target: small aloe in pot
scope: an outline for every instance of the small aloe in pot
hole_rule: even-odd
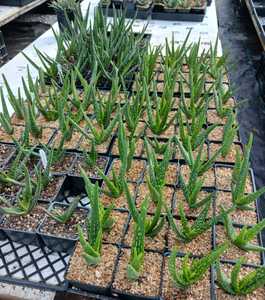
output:
[[[79,240],[83,251],[82,255],[88,265],[96,265],[100,263],[101,256],[101,252],[103,236],[104,231],[109,230],[113,224],[113,220],[110,216],[111,211],[113,206],[108,207],[110,208],[105,209],[100,202],[99,197],[99,190],[98,183],[92,184],[87,176],[85,175],[84,170],[80,171],[85,182],[85,186],[88,197],[90,200],[91,210],[87,220],[87,238],[86,238],[82,228],[78,225]]]
[[[138,280],[139,277],[143,266],[144,258],[144,252],[145,230],[145,221],[147,213],[148,202],[147,199],[142,203],[140,213],[135,224],[134,231],[133,243],[131,249],[130,261],[127,267],[127,276],[129,280]]]
[[[247,295],[253,293],[257,289],[264,286],[265,282],[265,267],[260,267],[250,272],[242,278],[240,278],[240,273],[242,265],[245,261],[245,257],[241,257],[236,263],[232,269],[231,278],[228,278],[226,274],[221,270],[221,265],[219,261],[216,264],[217,281],[217,285],[223,289],[227,293],[233,295]]]
[[[0,202],[2,202],[8,206],[6,207],[0,207],[0,210],[3,214],[10,215],[18,216],[25,215],[29,214],[35,207],[39,198],[42,188],[41,176],[37,169],[35,170],[37,174],[37,178],[36,183],[32,182],[32,181],[29,174],[27,169],[25,168],[24,172],[26,177],[24,186],[17,202],[14,206],[11,206],[9,202],[5,199],[2,197],[0,197]]]
[[[205,274],[210,268],[212,264],[216,262],[219,258],[228,248],[228,244],[224,243],[215,250],[211,252],[202,258],[198,259],[193,259],[190,261],[189,253],[182,259],[182,263],[179,269],[176,268],[176,262],[177,250],[173,249],[169,259],[169,272],[172,280],[175,286],[180,289],[184,290],[188,288],[202,279]]]
[[[260,188],[258,191],[250,193],[246,195],[245,190],[247,179],[249,174],[250,158],[250,152],[252,147],[253,141],[253,135],[251,134],[248,142],[244,150],[244,154],[242,158],[240,154],[237,150],[236,161],[233,171],[231,188],[232,192],[232,201],[235,206],[240,209],[247,210],[252,210],[250,204],[254,202],[260,196],[265,193],[265,187]]]
[[[223,221],[224,219],[224,224],[228,238],[235,246],[245,251],[255,251],[259,252],[261,251],[265,251],[265,248],[261,246],[257,245],[251,243],[251,240],[255,239],[260,232],[265,228],[265,219],[250,228],[248,226],[244,226],[240,231],[241,232],[237,233],[233,225],[230,217],[228,214],[224,214]]]

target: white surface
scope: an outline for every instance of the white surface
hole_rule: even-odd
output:
[[[0,26],[2,26],[13,20],[19,16],[29,11],[35,7],[38,6],[47,1],[48,0],[36,0],[34,1],[21,7],[13,6],[4,6],[0,5]]]

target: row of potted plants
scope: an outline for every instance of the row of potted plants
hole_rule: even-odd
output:
[[[103,9],[106,15],[113,16],[116,12],[116,10],[121,10],[125,12],[127,18],[134,18],[147,19],[149,18],[161,20],[187,21],[202,22],[205,15],[207,6],[207,1],[203,0],[160,0],[162,1],[142,0],[131,1],[123,0],[101,0],[100,5]]]
[[[265,192],[264,188],[256,191],[250,167],[250,153],[253,140],[251,135],[247,145],[243,147],[238,140],[238,127],[232,91],[227,81],[225,57],[217,58],[217,45],[213,45],[209,50],[199,54],[200,43],[189,45],[188,36],[182,47],[167,41],[163,55],[160,48],[131,52],[138,66],[131,72],[133,81],[130,87],[123,83],[131,64],[122,66],[124,71],[119,70],[119,64],[127,62],[128,48],[120,48],[116,56],[111,46],[118,37],[125,42],[129,36],[134,49],[145,40],[145,32],[136,38],[131,28],[126,27],[124,15],[115,17],[112,25],[108,26],[101,12],[96,12],[94,25],[85,30],[88,18],[77,17],[71,30],[62,32],[56,40],[67,44],[67,48],[58,47],[58,57],[54,60],[37,51],[44,64],[44,69],[39,69],[39,79],[33,82],[30,72],[23,88],[27,99],[15,96],[6,82],[10,103],[14,109],[14,115],[10,116],[6,107],[6,100],[2,94],[3,113],[0,114],[2,147],[0,152],[2,156],[1,173],[1,211],[6,215],[0,224],[8,229],[30,226],[25,220],[34,220],[37,228],[35,236],[45,236],[48,230],[51,238],[42,241],[51,248],[63,243],[61,237],[72,243],[63,249],[70,252],[75,247],[65,277],[73,286],[101,294],[116,295],[129,295],[137,299],[141,297],[172,299],[179,297],[188,299],[214,297],[215,283],[219,286],[216,291],[219,298],[247,294],[255,291],[257,300],[261,298],[264,283],[263,250],[260,235],[265,223],[259,220],[256,200]],[[91,78],[84,77],[84,69],[75,59],[71,62],[63,55],[74,54],[77,39],[80,50],[92,36],[98,37],[92,41],[94,59]],[[103,45],[98,36],[101,25],[104,32],[104,56],[113,58],[111,65],[112,75],[109,79],[108,91],[100,91],[98,81],[109,70],[110,62],[103,62],[97,51]],[[41,202],[40,193],[55,192],[56,187],[48,188],[51,177],[63,179],[56,197],[48,198],[52,202],[48,212],[47,202]],[[64,69],[58,73],[58,64],[64,64]],[[238,274],[250,273],[243,280]],[[157,73],[161,84],[158,90]],[[245,260],[237,260],[239,253]],[[38,219],[38,209],[43,215]],[[120,34],[126,28],[126,36]],[[176,91],[177,81],[181,87]],[[23,161],[18,169],[18,161]]]

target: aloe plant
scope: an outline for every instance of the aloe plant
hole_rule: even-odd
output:
[[[174,69],[169,68],[165,70],[165,76],[164,89],[162,94],[160,98],[155,92],[152,97],[148,94],[146,95],[147,113],[147,122],[146,120],[147,125],[150,129],[155,135],[160,135],[164,132],[173,124],[176,119],[177,112],[171,117],[169,118],[172,109],[175,101],[173,94],[175,89],[176,79],[176,74]],[[143,82],[145,88],[146,84],[147,86],[146,82]]]
[[[125,169],[125,173],[129,171],[131,167],[134,154],[135,153],[136,145],[138,137],[133,136],[127,137],[125,131],[125,127],[121,115],[119,119],[118,138],[118,146],[120,159],[122,163],[122,165]]]
[[[25,181],[21,194],[20,194],[17,202],[14,206],[10,205],[9,201],[2,197],[0,197],[0,202],[2,202],[6,205],[8,206],[4,207],[0,207],[0,210],[2,214],[17,216],[23,216],[29,214],[35,207],[39,198],[40,194],[42,190],[42,184],[39,172],[35,169],[37,175],[36,184],[33,182],[27,169],[25,167],[24,169],[25,177]]]
[[[155,70],[156,65],[160,55],[161,55],[161,48],[159,47],[150,47],[149,51],[146,51],[144,54],[142,62],[140,68],[139,76],[136,86],[138,87],[142,86],[141,85],[142,80],[145,80],[147,84],[148,87],[154,78]]]
[[[148,161],[148,174],[150,181],[150,185],[151,185],[160,191],[162,190],[166,183],[165,181],[166,175],[171,157],[172,157],[171,140],[168,141],[167,147],[164,153],[164,156],[162,160],[158,160],[156,157],[155,151],[154,150],[148,142],[146,138],[144,142],[145,143],[145,147]]]
[[[239,127],[236,121],[235,114],[231,111],[232,112],[228,113],[227,120],[223,130],[223,138],[221,155],[225,158],[228,154],[230,150],[234,140],[237,135]]]
[[[88,177],[86,176],[85,172],[81,168],[81,174],[84,180],[86,192],[90,201],[91,210],[90,215],[87,220],[87,239],[80,225],[78,226],[79,240],[83,251],[82,255],[88,265],[96,265],[100,263],[101,258],[101,254],[103,234],[105,230],[109,230],[112,226],[114,221],[110,216],[113,206],[111,205],[105,210],[99,199],[99,190],[98,183],[92,184]]]
[[[89,132],[80,127],[76,121],[72,119],[69,119],[69,121],[86,139],[91,140],[91,135],[94,140],[97,146],[105,142],[111,135],[119,119],[119,114],[118,114],[114,117],[106,128],[104,128],[101,126],[97,129],[93,124],[89,117],[88,117],[84,111],[83,112],[83,117],[89,130]]]
[[[49,211],[45,210],[46,214],[57,222],[63,224],[65,224],[70,221],[79,203],[81,197],[80,196],[76,196],[71,202],[70,204],[65,211],[59,211],[59,210],[55,208],[51,211]]]
[[[90,167],[95,167],[97,162],[98,155],[97,153],[96,144],[94,139],[92,139],[91,142],[91,147],[89,152],[88,152],[85,150],[83,150],[83,156],[85,160],[85,163]]]
[[[242,157],[237,149],[236,160],[235,165],[233,170],[231,187],[232,195],[232,201],[235,206],[240,209],[246,210],[250,210],[253,208],[249,205],[264,193],[265,193],[265,187],[259,189],[258,191],[250,193],[246,195],[245,190],[247,179],[249,175],[250,157],[250,152],[252,147],[253,141],[253,135],[251,134],[248,142],[245,147],[243,157]]]
[[[0,94],[1,100],[2,112],[0,112],[0,124],[7,134],[12,135],[14,131],[14,128],[12,124],[11,119],[9,112],[7,108],[7,106],[3,92],[3,90],[4,89],[0,88]]]
[[[133,240],[131,249],[130,258],[127,268],[127,275],[128,279],[133,281],[138,279],[141,273],[144,261],[144,252],[145,230],[145,222],[147,213],[148,201],[146,200],[142,202],[140,213],[135,224]]]
[[[127,100],[123,111],[126,124],[126,126],[129,132],[131,137],[132,137],[136,134],[136,130],[145,108],[145,96],[147,92],[148,94],[148,90],[145,88],[144,90],[140,89],[138,89],[136,93],[132,95],[130,99]]]
[[[263,287],[265,283],[265,267],[260,267],[255,269],[242,278],[240,278],[240,273],[242,265],[245,261],[245,257],[240,257],[242,258],[238,259],[232,270],[231,274],[231,278],[228,278],[226,274],[221,270],[220,262],[216,262],[217,284],[220,287],[227,293],[233,295],[242,295],[244,296],[250,294],[259,288]]]
[[[226,232],[229,239],[232,243],[233,244],[239,248],[245,251],[265,251],[265,248],[258,245],[252,244],[251,241],[256,238],[259,233],[265,228],[265,219],[250,228],[248,226],[244,226],[240,231],[238,234],[232,223],[232,221],[229,215],[228,214],[224,214],[224,218],[223,219]]]
[[[214,95],[215,107],[216,107],[217,115],[222,118],[224,118],[231,110],[231,108],[229,108],[225,107],[225,105],[230,98],[231,98],[233,94],[230,88],[226,91],[225,90],[223,86],[222,77],[222,75],[219,75],[220,78],[218,79],[219,81],[220,82],[216,83],[216,86],[213,91]]]
[[[228,248],[228,244],[224,243],[215,250],[212,251],[203,257],[204,258],[190,260],[189,254],[186,255],[182,260],[181,266],[177,270],[176,266],[176,262],[177,250],[174,248],[170,256],[169,261],[168,267],[172,282],[173,282],[176,288],[184,290],[188,288],[192,285],[197,283],[204,277],[206,272],[210,269],[211,265],[216,262],[219,258]]]
[[[165,216],[161,217],[161,213],[164,202],[163,196],[161,192],[156,190],[151,193],[150,192],[151,200],[156,203],[156,207],[154,215],[151,217],[146,217],[145,220],[145,235],[152,238],[156,236],[162,229],[164,225],[165,221]],[[126,181],[124,181],[124,189],[127,200],[128,206],[133,219],[135,223],[139,222],[140,214],[137,209],[135,205],[135,203],[131,194],[129,190],[128,185]],[[148,207],[150,202],[149,198],[145,198],[143,202],[147,202],[147,209]]]
[[[214,218],[208,219],[208,214],[212,201],[211,197],[204,205],[201,210],[201,211],[196,219],[193,223],[189,223],[189,221],[186,216],[185,213],[182,202],[181,204],[180,202],[178,209],[180,217],[180,225],[178,225],[174,219],[172,214],[168,208],[167,209],[167,214],[170,225],[177,239],[185,243],[189,243],[190,242],[198,236],[208,230],[215,222],[216,224],[216,219]]]
[[[196,209],[202,206],[206,203],[211,199],[212,195],[210,194],[203,199],[199,201],[198,200],[199,192],[200,194],[203,184],[204,180],[200,178],[199,178],[198,174],[195,169],[192,169],[187,183],[186,184],[181,173],[179,175],[179,182],[183,192],[184,197],[190,209]]]
[[[18,151],[15,157],[15,158],[8,167],[7,170],[0,170],[0,181],[2,185],[9,185],[16,184],[14,185],[24,186],[23,178],[25,177],[25,164],[24,162],[34,153],[35,149],[35,147],[27,147],[23,144],[16,141],[15,142],[15,143],[18,149]]]
[[[120,89],[118,76],[116,70],[115,76],[112,81],[111,91],[110,92],[107,98],[106,95],[100,96],[100,93],[99,96],[99,100],[95,97],[93,97],[93,101],[92,103],[96,120],[98,124],[104,128],[107,128],[111,120],[111,115],[116,111],[118,106],[117,99]]]
[[[203,151],[204,143],[201,144],[195,158],[193,157],[195,156],[192,150],[191,141],[190,137],[188,136],[187,136],[185,148],[183,144],[183,143],[179,141],[179,139],[176,135],[174,140],[175,140],[180,149],[181,153],[193,174],[198,174],[196,175],[201,176],[210,169],[213,165],[216,159],[220,154],[222,150],[222,146],[212,155],[210,159],[207,160],[206,157],[207,154],[203,154]],[[187,148],[188,150],[185,149]]]
[[[204,143],[208,136],[217,126],[217,124],[215,124],[211,125],[206,128],[205,127],[207,111],[207,106],[209,105],[205,103],[204,108],[200,112],[196,111],[197,112],[193,115],[191,120],[189,120],[186,116],[185,125],[183,118],[181,110],[179,110],[177,115],[179,131],[179,137],[185,149],[188,150],[189,148],[189,141],[191,144],[192,151],[198,148],[202,143]]]
[[[2,74],[4,85],[6,89],[8,96],[8,100],[12,107],[15,112],[17,118],[21,120],[25,119],[24,118],[24,108],[23,110],[24,104],[24,99],[22,98],[20,88],[19,88],[17,93],[17,97],[15,96],[10,87],[8,81],[4,75],[5,74]]]
[[[210,50],[208,53],[208,61],[207,66],[208,64],[207,72],[212,78],[217,79],[220,74],[220,72],[221,70],[223,75],[225,72],[225,67],[227,63],[227,54],[224,55],[220,57],[220,56],[218,53],[218,45],[220,41],[217,37],[214,46],[212,43],[210,46]]]

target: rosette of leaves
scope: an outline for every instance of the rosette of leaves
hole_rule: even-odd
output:
[[[252,243],[250,242],[254,239],[258,237],[257,236],[265,227],[265,219],[258,223],[252,227],[245,226],[241,229],[239,233],[238,234],[232,223],[232,221],[229,215],[228,214],[224,214],[223,221],[224,219],[224,224],[227,235],[232,244],[233,244],[237,247],[245,251],[255,251],[259,252],[261,251],[265,251],[265,248],[261,246]]]
[[[155,151],[146,138],[144,141],[148,163],[148,168],[149,184],[150,188],[154,188],[159,191],[163,191],[162,190],[166,183],[165,180],[170,160],[172,156],[171,139],[168,142],[165,151],[164,150],[164,155],[162,160],[157,160]]]
[[[126,174],[131,167],[133,156],[135,151],[136,139],[135,137],[127,138],[125,133],[125,129],[121,115],[119,113],[119,119],[118,142],[118,146],[121,165],[119,172],[117,175],[113,169],[112,172],[112,180],[107,176],[98,168],[97,169],[99,174],[105,183],[107,188],[102,191],[106,194],[111,197],[117,198],[121,196],[124,190],[124,186],[123,182],[126,177]]]
[[[186,143],[185,147],[183,144],[176,135],[174,140],[175,140],[178,146],[185,161],[189,167],[192,172],[198,176],[201,176],[210,169],[213,165],[216,159],[220,154],[222,150],[222,146],[212,155],[210,159],[207,160],[207,154],[203,154],[203,152],[204,142],[201,143],[199,147],[198,153],[196,155],[192,150],[191,139],[188,135],[185,141]]]
[[[81,226],[78,226],[79,240],[83,251],[82,255],[88,265],[97,265],[100,263],[103,234],[105,230],[110,230],[114,222],[110,215],[113,208],[112,204],[106,210],[101,203],[99,199],[99,188],[98,183],[92,184],[88,177],[86,176],[85,172],[81,168],[81,173],[85,183],[85,187],[87,195],[90,201],[90,212],[87,218],[87,224],[86,228],[87,232],[87,238]]]
[[[21,192],[15,205],[11,205],[9,201],[2,197],[0,197],[0,202],[4,203],[7,207],[0,207],[0,211],[1,213],[6,215],[21,216],[29,214],[35,207],[39,199],[40,194],[42,190],[42,181],[40,172],[35,168],[35,173],[37,174],[36,181],[37,182],[33,182],[28,171],[26,167],[24,169],[25,178],[25,182],[23,184],[22,192]]]
[[[240,278],[240,273],[242,265],[245,261],[245,257],[240,257],[242,258],[238,259],[232,270],[230,279],[221,269],[220,261],[216,263],[217,285],[221,288],[227,293],[233,295],[244,296],[253,293],[257,289],[264,286],[265,282],[265,267],[261,267],[257,268],[250,272],[244,277]]]
[[[232,201],[235,207],[244,210],[252,210],[252,207],[249,205],[252,203],[260,196],[265,193],[265,187],[260,188],[258,191],[247,194],[245,194],[245,190],[247,179],[249,175],[250,159],[250,152],[252,147],[253,141],[253,135],[251,134],[248,142],[244,149],[244,153],[242,158],[238,150],[236,154],[236,160],[235,165],[233,170],[231,187],[232,195]]]
[[[128,279],[133,281],[138,279],[139,278],[144,261],[144,250],[145,234],[146,218],[148,206],[148,202],[146,198],[142,203],[141,207],[140,212],[135,223],[134,228],[134,233],[132,245],[131,250],[130,259],[127,268],[127,275]]]
[[[224,243],[217,248],[206,255],[202,258],[198,259],[191,259],[188,253],[182,260],[181,266],[177,269],[176,265],[177,249],[173,249],[169,259],[169,265],[168,263],[169,273],[172,281],[176,288],[183,290],[188,289],[192,285],[198,282],[204,277],[206,272],[210,269],[211,265],[216,262],[219,258],[229,247],[227,243]]]
[[[173,124],[176,119],[176,113],[171,117],[169,117],[174,104],[175,100],[173,96],[175,88],[176,80],[176,72],[174,69],[166,68],[164,74],[165,78],[164,85],[164,89],[160,98],[155,91],[151,97],[149,94],[146,94],[147,116],[147,122],[146,120],[147,125],[150,129],[155,135],[160,135],[164,132]],[[142,83],[146,86],[146,81]],[[155,87],[155,82],[153,82],[153,83]]]
[[[239,127],[236,120],[234,112],[230,111],[227,116],[227,121],[224,127],[223,134],[223,138],[221,155],[225,158],[228,154],[230,150],[234,140],[237,135]]]
[[[152,200],[155,204],[156,202],[156,207],[154,215],[150,217],[146,217],[145,220],[145,235],[149,237],[154,238],[162,229],[164,225],[165,221],[165,216],[161,217],[161,213],[164,202],[163,196],[161,192],[156,190],[152,190],[150,194],[151,202]],[[135,205],[135,203],[131,194],[129,190],[128,185],[126,181],[124,181],[124,188],[127,201],[130,212],[135,223],[139,222],[140,214],[137,209]],[[143,201],[148,203],[147,204],[147,208],[148,208],[150,200],[147,198]]]

